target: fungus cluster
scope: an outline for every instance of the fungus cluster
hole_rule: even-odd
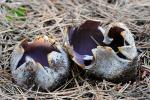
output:
[[[45,36],[36,37],[35,39],[30,42],[26,39],[20,42],[15,48],[12,54],[11,61],[11,72],[17,84],[26,87],[30,87],[31,83],[44,89],[48,88],[51,90],[58,87],[59,83],[65,81],[69,74],[69,60],[67,54],[68,53],[73,61],[79,66],[84,69],[88,70],[97,77],[100,77],[111,81],[127,79],[131,79],[136,73],[137,66],[135,60],[137,55],[137,51],[132,33],[129,30],[123,23],[115,22],[110,24],[105,28],[102,27],[100,22],[96,21],[88,20],[82,24],[78,27],[74,27],[68,28],[68,32],[65,35],[65,46],[63,47],[59,44],[53,41],[54,40]],[[67,52],[63,49],[66,48]]]

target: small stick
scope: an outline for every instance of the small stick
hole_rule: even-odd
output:
[[[90,36],[91,39],[99,46],[101,45],[96,41],[98,40],[95,40],[93,36]]]

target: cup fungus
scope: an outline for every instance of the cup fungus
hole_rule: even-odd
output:
[[[27,42],[29,41],[26,39],[22,41],[16,46],[12,54],[11,61],[11,69],[12,75],[14,79],[18,85],[23,86],[27,88],[34,84],[42,88],[43,89],[47,89],[49,88],[51,90],[55,88],[60,84],[58,83],[65,81],[68,75],[69,71],[68,58],[66,52],[62,49],[60,45],[55,42],[51,39],[50,39],[46,36],[40,36],[31,42]]]
[[[69,54],[70,54],[73,61],[78,65],[84,69],[86,69],[97,77],[103,78],[108,80],[113,81],[120,79],[122,79],[120,81],[131,79],[136,73],[137,68],[135,64],[135,59],[137,55],[137,49],[136,49],[134,40],[133,35],[129,30],[123,23],[115,22],[110,24],[105,30],[100,26],[100,22],[96,21],[89,20],[84,23],[78,27],[75,27],[69,28],[66,36],[66,40],[65,45],[68,50]]]

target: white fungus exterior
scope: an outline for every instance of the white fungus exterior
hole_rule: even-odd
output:
[[[137,51],[134,40],[133,35],[126,26],[125,24],[119,22],[115,22],[108,25],[107,28],[103,29],[100,25],[98,28],[102,33],[104,37],[103,41],[101,41],[107,45],[105,45],[102,46],[98,44],[97,47],[92,49],[93,56],[88,56],[88,55],[82,60],[94,60],[88,65],[83,65],[77,60],[81,58],[76,59],[77,54],[74,53],[74,49],[72,45],[69,44],[69,38],[70,37],[66,36],[66,46],[70,55],[71,55],[73,61],[78,65],[84,69],[86,69],[88,70],[95,75],[95,76],[104,78],[109,80],[113,80],[119,78],[123,78],[127,76],[132,77],[136,72],[137,67],[134,61],[136,59],[137,55]],[[125,43],[125,41],[123,46],[117,47],[120,53],[125,56],[125,58],[119,57],[117,54],[109,45],[113,40],[113,38],[111,38],[108,36],[109,30],[113,27],[118,27],[124,30],[120,33],[119,33],[128,44]],[[127,75],[128,74],[130,75]]]
[[[11,61],[11,72],[13,77],[18,85],[26,87],[26,88],[31,86],[28,85],[31,85],[32,87],[33,84],[38,86],[42,88],[43,89],[51,89],[49,90],[56,88],[58,85],[58,83],[61,83],[64,78],[64,81],[67,77],[69,73],[69,64],[67,55],[65,51],[57,44],[55,44],[55,45],[60,52],[53,51],[51,52],[47,55],[48,59],[49,66],[43,66],[39,63],[34,61],[35,60],[28,56],[26,56],[25,61],[26,62],[22,63],[17,69],[17,66],[25,51],[24,50],[22,46],[20,45],[21,43],[16,46],[15,46],[14,50],[12,54]],[[48,42],[49,41],[47,36],[44,36],[43,39]],[[31,80],[32,79],[34,80]]]

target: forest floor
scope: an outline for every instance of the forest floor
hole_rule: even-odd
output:
[[[10,100],[8,99],[20,100],[30,98],[34,98],[37,100],[46,99],[44,98],[55,99],[82,99],[111,100],[121,99],[134,100],[150,100],[150,44],[150,0],[0,0],[0,98],[1,100],[5,99]],[[90,80],[87,78],[82,76],[82,74],[78,74],[78,68],[71,68],[71,75],[67,82],[59,88],[52,92],[48,91],[42,92],[38,90],[26,89],[15,84],[11,75],[9,67],[10,67],[10,57],[15,45],[21,41],[25,37],[32,39],[39,35],[51,35],[55,37],[60,42],[62,42],[64,29],[69,26],[78,25],[89,19],[92,20],[98,20],[102,23],[102,27],[114,21],[124,22],[135,36],[136,47],[137,47],[139,51],[138,60],[139,71],[136,82],[121,83],[117,84],[106,81]]]

